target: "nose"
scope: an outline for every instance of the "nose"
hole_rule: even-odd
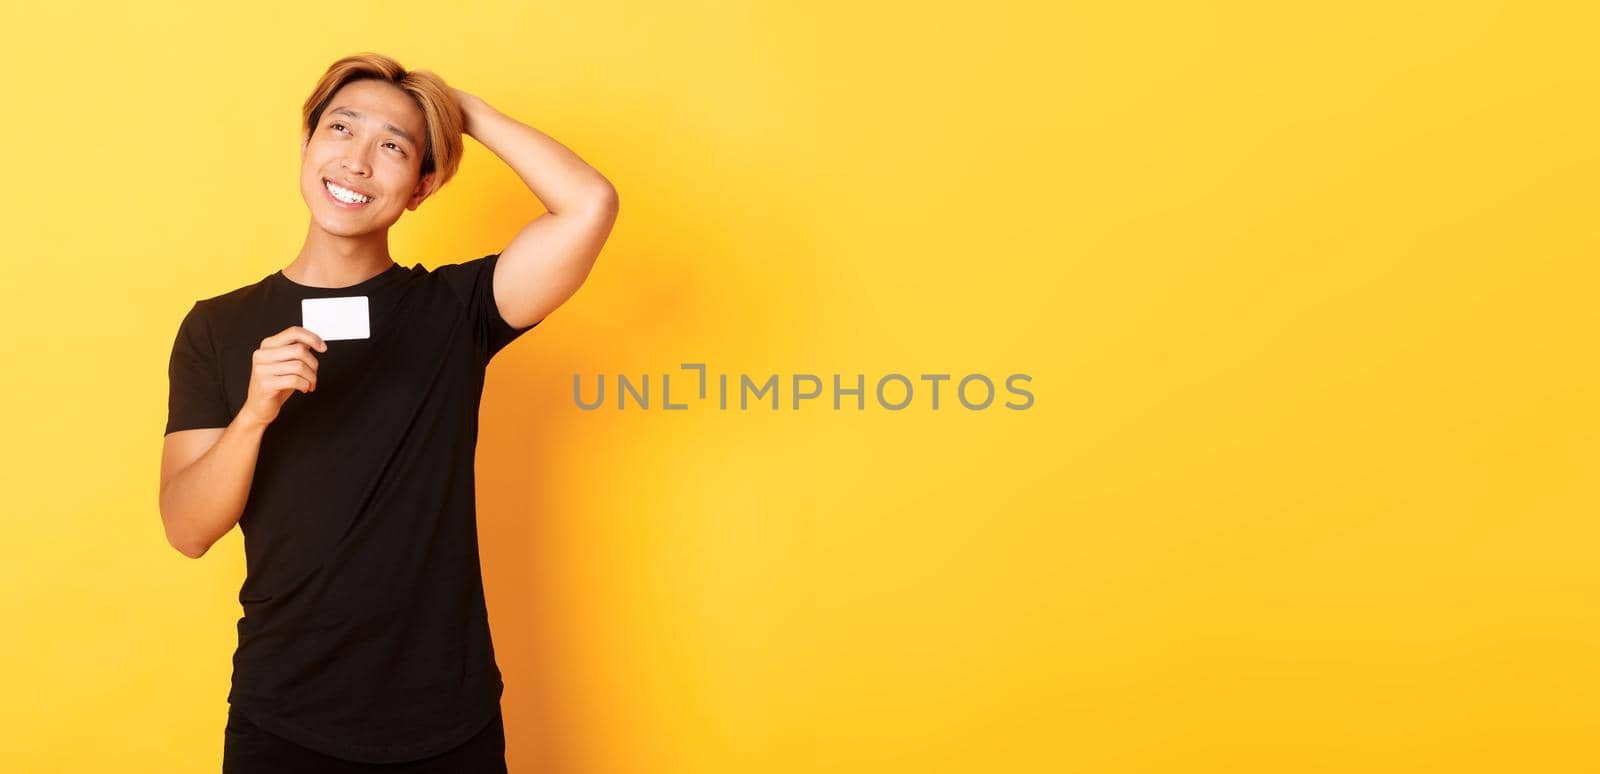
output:
[[[367,160],[365,150],[355,150],[345,155],[342,161],[342,166],[353,175],[365,177],[370,175],[370,165]]]

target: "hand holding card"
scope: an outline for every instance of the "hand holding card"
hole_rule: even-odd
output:
[[[252,369],[246,401],[240,412],[263,425],[269,424],[276,419],[283,404],[292,392],[298,391],[309,394],[315,390],[317,382],[318,360],[311,352],[326,352],[328,346],[324,340],[302,326],[291,326],[263,341],[261,346],[252,354]]]

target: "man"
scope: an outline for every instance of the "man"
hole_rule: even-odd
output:
[[[179,327],[169,366],[169,411],[161,465],[160,510],[168,542],[184,555],[198,559],[237,522],[243,534],[247,561],[224,748],[224,772],[373,770],[372,764],[392,764],[394,770],[505,771],[500,672],[494,658],[478,560],[473,467],[479,402],[489,359],[571,297],[585,280],[616,219],[617,196],[609,181],[562,145],[426,71],[407,71],[389,57],[364,53],[334,62],[303,106],[300,188],[311,215],[305,243],[292,263],[257,282],[195,303]],[[510,165],[546,207],[498,253],[430,270],[393,261],[387,232],[405,210],[413,210],[454,176],[465,132]],[[326,339],[306,322],[322,304],[333,304],[357,329]]]

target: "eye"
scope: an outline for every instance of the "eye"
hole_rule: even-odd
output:
[[[344,125],[340,122],[335,121],[329,124],[330,129],[331,127],[336,129]]]
[[[392,146],[398,151],[403,154],[403,149],[399,147],[396,143],[390,142],[386,145]]]

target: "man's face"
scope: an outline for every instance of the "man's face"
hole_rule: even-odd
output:
[[[300,188],[314,220],[328,233],[340,236],[357,236],[389,228],[407,208],[414,210],[431,193],[435,173],[419,179],[426,122],[420,109],[410,97],[389,82],[366,80],[347,84],[334,94],[311,132],[303,137]],[[328,182],[370,197],[363,203],[346,203],[335,198],[345,191],[329,191]]]

